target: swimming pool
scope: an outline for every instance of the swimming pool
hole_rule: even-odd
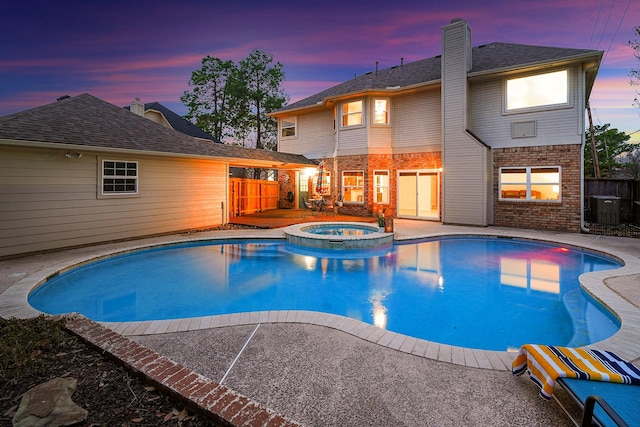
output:
[[[528,342],[577,346],[605,339],[618,330],[620,324],[580,289],[577,278],[581,273],[620,267],[616,261],[596,254],[558,246],[506,239],[469,237],[431,240],[360,251],[340,251],[303,249],[279,240],[204,242],[150,249],[113,257],[73,269],[49,280],[29,294],[29,303],[37,309],[52,314],[77,311],[97,321],[127,321],[177,318],[267,310],[302,310],[326,312],[354,318],[398,333],[450,345],[489,350],[507,350]]]

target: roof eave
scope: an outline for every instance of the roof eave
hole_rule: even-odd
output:
[[[355,98],[361,96],[366,96],[372,94],[397,94],[405,92],[411,92],[424,87],[437,85],[441,83],[441,79],[436,79],[411,85],[381,88],[370,88],[363,90],[342,93],[342,94],[326,97],[315,104],[289,109],[281,110],[266,114],[269,116],[274,118],[298,114],[301,112],[308,113],[316,110],[323,109],[332,104],[334,104],[344,100]]]
[[[7,146],[27,148],[37,148],[50,149],[62,151],[71,150],[84,153],[90,152],[95,153],[109,153],[125,155],[151,156],[218,161],[222,163],[227,163],[231,166],[245,167],[276,168],[297,169],[314,167],[316,163],[311,160],[307,163],[293,162],[289,159],[277,159],[289,153],[273,152],[275,157],[272,159],[251,159],[239,157],[180,153],[117,148],[98,146],[36,141],[19,140],[11,139],[0,139],[0,146]]]
[[[603,55],[603,51],[597,51],[597,53],[588,53],[550,60],[519,64],[517,65],[480,71],[474,72],[470,72],[468,75],[469,78],[482,77],[493,75],[506,75],[520,72],[524,70],[531,71],[568,65],[580,62],[586,64],[584,68],[590,68],[594,65],[599,65]],[[589,63],[594,63],[590,65]]]

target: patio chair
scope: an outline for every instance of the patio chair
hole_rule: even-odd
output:
[[[344,203],[344,200],[342,195],[340,194],[334,204],[334,212],[337,214],[339,208],[343,207]]]
[[[308,213],[311,213],[313,216],[316,210],[316,206],[311,202],[307,199],[303,199],[303,202],[305,209],[303,212],[303,218],[305,218]]]
[[[582,426],[591,426],[594,416],[598,425],[640,425],[640,413],[637,409],[640,398],[640,369],[611,352],[589,349],[527,344],[521,347],[512,365],[512,374],[517,375],[528,372],[532,381],[540,388],[540,396],[548,400],[552,397],[555,385],[559,384],[583,409]],[[566,414],[573,418],[557,398],[555,399]]]

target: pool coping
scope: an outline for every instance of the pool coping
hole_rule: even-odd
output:
[[[97,322],[119,334],[129,336],[191,331],[213,328],[266,323],[296,323],[316,325],[336,329],[370,342],[399,351],[430,359],[469,367],[498,370],[511,370],[511,363],[518,349],[499,351],[471,349],[428,341],[385,330],[359,320],[333,314],[308,311],[262,311],[169,320],[161,320],[138,322]],[[640,358],[640,309],[606,286],[605,281],[610,278],[640,274],[640,259],[627,253],[609,249],[601,250],[586,247],[576,235],[566,234],[554,236],[532,237],[531,231],[515,229],[476,229],[472,230],[432,232],[405,237],[396,235],[396,241],[403,242],[434,238],[471,236],[506,237],[565,245],[616,257],[625,263],[623,267],[613,270],[586,273],[580,276],[581,286],[594,298],[614,313],[621,323],[620,329],[612,336],[602,341],[591,344],[586,348],[599,348],[611,351],[628,360]],[[90,255],[76,257],[47,267],[20,280],[0,295],[0,317],[8,318],[12,317],[27,318],[43,314],[29,305],[27,299],[29,292],[52,276],[72,268],[107,257],[143,249],[183,243],[235,239],[259,239],[282,240],[285,235],[277,236],[251,232],[239,237],[226,234],[217,236],[181,235],[146,244],[134,243],[123,249],[105,249]]]

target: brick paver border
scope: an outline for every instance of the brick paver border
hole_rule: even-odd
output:
[[[76,314],[66,317],[66,329],[90,345],[105,353],[134,373],[140,375],[157,388],[168,393],[181,401],[191,408],[217,423],[224,426],[240,426],[291,427],[300,426],[300,424],[279,414],[240,394],[169,359],[81,315]]]

